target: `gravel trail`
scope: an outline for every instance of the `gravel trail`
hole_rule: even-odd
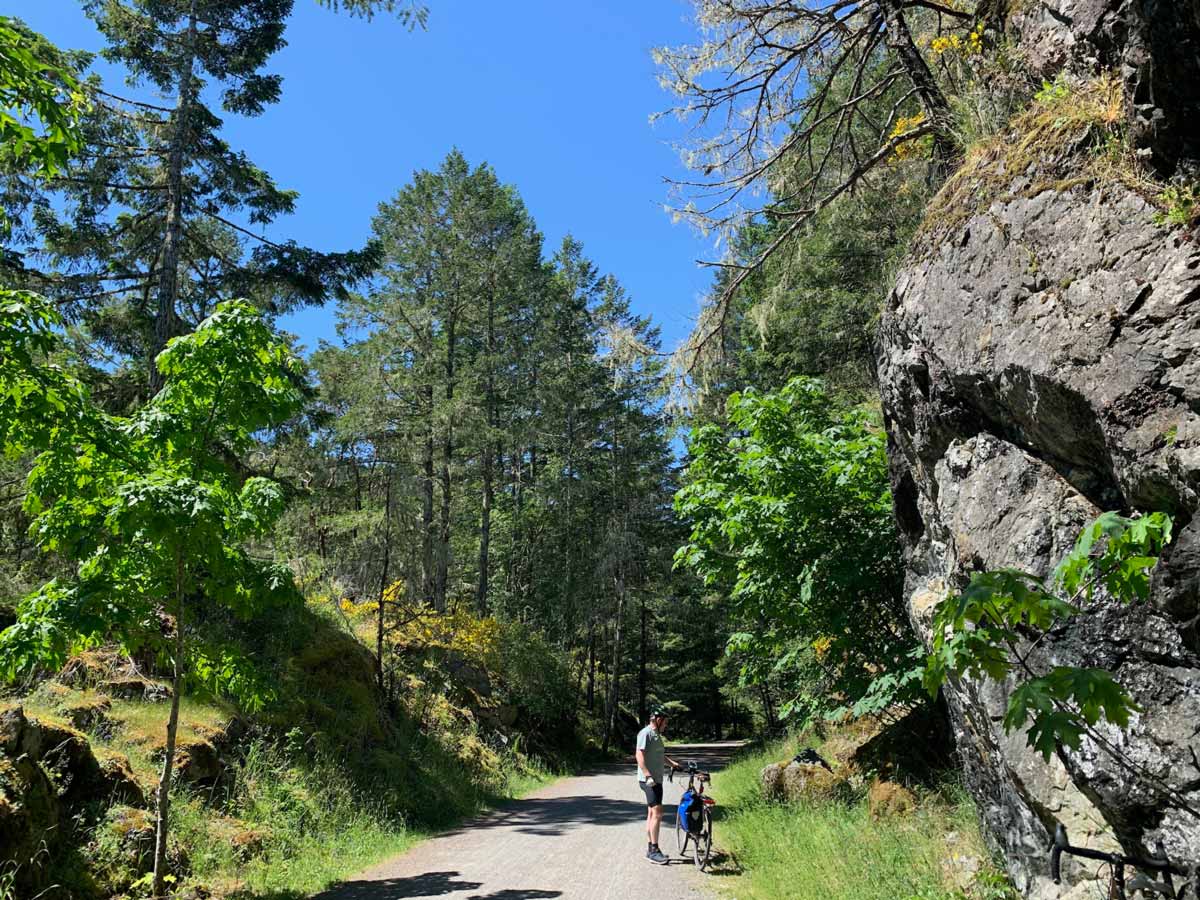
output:
[[[451,898],[455,900],[538,900],[557,897],[566,900],[625,900],[632,897],[659,900],[699,900],[715,896],[708,875],[696,872],[691,862],[679,858],[673,829],[676,804],[684,788],[678,779],[665,785],[663,830],[659,845],[673,857],[668,866],[656,866],[645,860],[645,804],[635,778],[632,759],[627,763],[609,766],[584,775],[559,780],[449,832],[438,835],[319,896],[316,900],[396,900],[420,897]],[[738,747],[736,743],[698,745],[670,745],[667,752],[678,761],[693,759],[716,772]],[[712,793],[720,801],[720,779],[717,775]],[[715,841],[720,846],[719,821]]]

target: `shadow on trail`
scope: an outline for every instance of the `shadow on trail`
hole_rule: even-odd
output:
[[[460,891],[474,890],[482,887],[482,882],[461,880],[457,871],[424,873],[420,875],[371,881],[363,880],[345,882],[325,893],[320,894],[315,900],[400,900],[400,898],[437,897]]]
[[[502,806],[497,814],[476,820],[455,830],[443,833],[447,836],[470,832],[481,832],[496,828],[510,828],[522,833],[545,836],[556,836],[579,827],[627,825],[631,821],[645,816],[645,802],[617,800],[595,795],[576,796],[538,799],[533,798],[510,802]]]
[[[579,829],[626,826],[644,821],[647,809],[634,777],[633,763],[631,759],[625,763],[601,765],[591,772],[597,775],[627,775],[629,799],[616,799],[596,793],[549,797],[531,797],[502,804],[494,812],[442,833],[438,839],[468,834],[484,840],[487,833],[497,829],[544,837],[554,837]],[[345,882],[318,896],[313,900],[398,900],[423,897],[466,896],[466,900],[549,900],[564,896],[561,890],[525,888],[506,888],[488,892],[482,881],[464,879],[459,871],[433,871],[411,876]],[[668,752],[680,762],[694,761],[702,769],[719,771],[743,746],[728,743],[712,745],[669,745]],[[664,806],[664,840],[674,842],[675,804],[669,801]],[[718,854],[714,856],[715,874],[737,874],[736,861]],[[691,864],[691,860],[672,855],[671,865]],[[676,789],[681,786],[676,775]]]
[[[436,897],[477,889],[483,886],[483,882],[461,880],[457,871],[432,872],[410,877],[390,878],[372,881],[348,881],[318,896],[313,900],[401,900],[405,898]],[[466,900],[548,900],[562,896],[562,891],[535,889],[503,889],[494,892],[472,894]]]

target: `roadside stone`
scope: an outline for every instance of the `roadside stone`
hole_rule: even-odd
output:
[[[105,796],[106,781],[104,775],[85,735],[67,725],[43,720],[35,720],[39,734],[40,752],[36,759],[53,779],[59,796],[70,806]]]
[[[776,763],[769,764],[760,770],[759,778],[764,798],[771,801],[780,801],[784,799],[783,778],[783,772],[789,764],[789,760]]]
[[[265,830],[250,828],[236,833],[230,837],[229,842],[238,859],[244,863],[253,858],[263,855],[268,834]]]
[[[93,688],[101,681],[113,678],[116,672],[126,668],[127,664],[119,654],[109,650],[89,650],[72,657],[55,677],[55,682],[79,689]]]
[[[853,791],[845,777],[830,772],[821,766],[804,764],[793,761],[783,761],[763,767],[759,776],[764,798],[779,802],[805,802],[838,800],[848,798]]]
[[[138,677],[122,677],[100,681],[97,685],[97,689],[116,699],[143,700],[149,702],[163,702],[171,699],[172,689],[170,685],[153,679]]]
[[[976,879],[982,868],[982,862],[978,856],[964,854],[952,853],[943,865],[943,869],[949,881],[960,891],[969,896]]]
[[[58,708],[62,715],[70,721],[74,727],[83,731],[89,731],[103,723],[107,719],[107,714],[111,709],[111,701],[107,696],[100,694],[83,695],[76,692],[71,692],[74,696],[64,697]]]
[[[123,877],[117,882],[108,886],[118,892],[127,890],[135,879],[153,870],[155,838],[155,818],[149,811],[126,806],[110,807],[104,826],[112,837],[117,857],[113,862],[120,864],[110,867],[114,871],[123,873]],[[167,861],[168,871],[177,878],[183,878],[190,870],[190,863],[187,855],[176,839],[172,838],[168,842]]]
[[[32,896],[45,886],[45,874],[41,866],[30,861],[45,858],[37,852],[44,846],[52,852],[62,841],[61,803],[54,786],[43,770],[25,754],[15,759],[0,754],[0,871],[13,864],[17,896]]]
[[[115,802],[141,807],[146,804],[145,794],[134,773],[127,757],[120,753],[101,751],[95,751],[103,780],[105,794]]]
[[[217,748],[208,741],[198,741],[177,747],[175,762],[175,770],[180,779],[191,784],[213,784],[224,774],[224,766]]]
[[[875,819],[905,815],[914,811],[917,805],[916,797],[908,789],[894,782],[874,780],[868,791],[868,808],[870,816]]]
[[[22,705],[12,705],[0,708],[0,753],[14,757],[25,751],[21,748],[28,725]]]

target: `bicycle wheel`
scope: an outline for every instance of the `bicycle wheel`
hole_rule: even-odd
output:
[[[708,863],[711,851],[713,826],[711,812],[707,807],[703,809],[702,828],[700,832],[692,836],[694,844],[693,849],[693,855],[696,868],[700,871],[704,870]]]
[[[682,813],[677,808],[676,828],[675,826],[678,852],[682,855],[686,854],[686,849],[689,836],[687,831]]]

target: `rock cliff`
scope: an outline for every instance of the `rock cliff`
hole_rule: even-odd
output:
[[[880,328],[879,371],[889,435],[896,507],[908,556],[907,588],[912,619],[926,639],[933,606],[977,571],[1008,565],[1048,574],[1086,522],[1104,510],[1166,509],[1176,515],[1176,538],[1160,566],[1149,603],[1125,609],[1102,602],[1040,644],[1035,652],[1044,663],[1110,668],[1143,709],[1126,733],[1101,728],[1115,755],[1086,740],[1082,748],[1046,764],[1025,745],[1024,734],[1006,735],[1001,724],[1009,685],[964,681],[947,691],[960,754],[992,838],[1004,852],[1017,885],[1031,897],[1060,896],[1048,878],[1048,849],[1055,821],[1063,821],[1075,842],[1145,851],[1161,838],[1172,857],[1200,862],[1200,814],[1200,785],[1200,520],[1192,518],[1200,502],[1200,247],[1186,226],[1167,227],[1138,185],[1090,167],[1097,149],[1086,133],[1066,134],[1058,114],[1052,141],[1040,146],[1015,134],[970,160],[934,204],[935,216],[899,274]],[[1107,76],[1119,87],[1119,113],[1135,159],[1159,175],[1193,171],[1197,159],[1200,3],[1104,0],[1059,0],[1025,5],[1009,19],[1019,44],[1043,78],[1064,71],[1079,84]],[[1066,871],[1075,884],[1095,875],[1094,868]]]

